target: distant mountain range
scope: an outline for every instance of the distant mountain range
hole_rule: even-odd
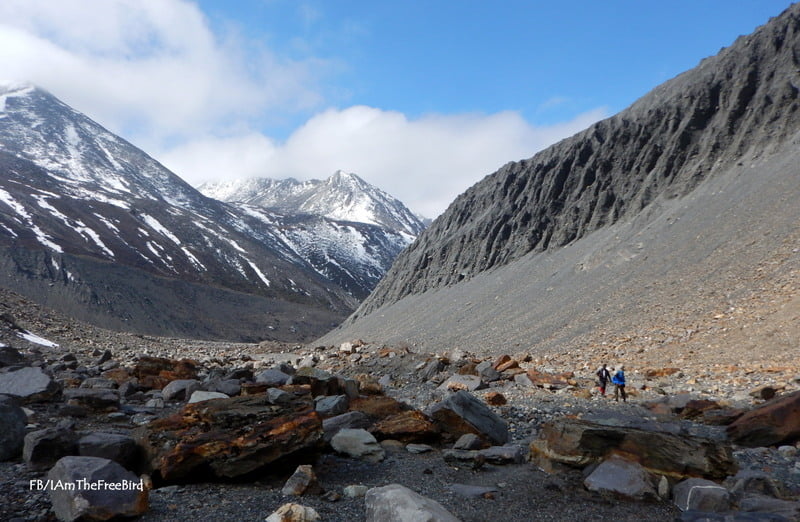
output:
[[[339,220],[284,208],[278,211],[251,204],[229,204],[204,196],[146,154],[46,92],[31,85],[0,83],[0,284],[71,315],[107,327],[155,334],[207,338],[300,340],[323,332],[346,316],[380,278],[398,252],[414,239],[415,222],[409,220],[398,231],[378,224]],[[351,186],[347,196],[366,209],[373,207]],[[356,182],[354,177],[337,175],[343,186]],[[364,184],[371,193],[380,194],[382,205],[392,199]],[[335,191],[330,191],[329,205],[335,206]]]

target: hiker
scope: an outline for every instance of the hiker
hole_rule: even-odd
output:
[[[611,375],[608,369],[606,364],[604,363],[600,369],[598,370],[596,374],[598,378],[598,384],[601,395],[605,396],[607,383],[611,380]]]
[[[625,389],[625,384],[626,384],[624,372],[624,365],[620,365],[618,371],[614,375],[612,379],[612,383],[615,384],[615,391],[614,393],[615,401],[618,401],[621,395],[623,402],[627,402],[627,395]]]

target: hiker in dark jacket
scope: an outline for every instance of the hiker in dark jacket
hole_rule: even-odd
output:
[[[598,384],[601,395],[605,396],[607,383],[611,380],[611,375],[608,369],[606,364],[604,363],[600,369],[598,370],[596,374],[598,378]]]
[[[621,395],[623,402],[627,402],[627,395],[625,389],[626,382],[624,372],[624,365],[620,365],[618,370],[615,374],[612,379],[612,383],[615,384],[615,401],[618,401]]]

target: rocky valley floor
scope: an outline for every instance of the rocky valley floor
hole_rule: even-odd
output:
[[[475,351],[441,349],[440,353],[416,353],[413,347],[355,343],[343,346],[296,346],[276,343],[240,344],[165,339],[105,331],[66,319],[42,309],[13,294],[4,293],[0,302],[0,343],[24,356],[24,361],[3,361],[0,376],[21,367],[40,367],[64,387],[64,397],[25,402],[27,433],[55,427],[77,434],[104,433],[126,435],[153,420],[183,410],[188,395],[114,381],[121,369],[130,374],[145,358],[193,359],[198,387],[216,391],[222,380],[239,380],[239,395],[265,393],[257,376],[270,369],[320,371],[359,383],[360,391],[406,403],[416,411],[426,411],[461,389],[468,391],[507,424],[509,443],[516,449],[509,455],[452,452],[457,436],[434,438],[422,449],[387,435],[380,436],[384,459],[373,463],[325,447],[305,450],[235,479],[155,480],[147,509],[138,520],[264,520],[284,503],[292,502],[314,508],[322,521],[368,520],[364,490],[347,486],[379,487],[399,483],[439,503],[461,521],[508,520],[793,520],[800,512],[800,461],[797,442],[751,447],[735,446],[732,454],[740,475],[715,480],[730,490],[737,518],[707,518],[692,511],[682,512],[674,503],[676,479],[671,477],[665,492],[636,499],[588,488],[584,481],[598,466],[568,467],[553,459],[528,458],[534,441],[542,439],[552,423],[565,419],[607,419],[611,424],[677,426],[682,437],[725,441],[725,429],[712,413],[749,410],[774,397],[790,397],[800,389],[800,364],[797,356],[796,279],[790,278],[766,301],[726,310],[692,328],[623,339],[598,340],[587,348],[540,355],[515,346],[504,358]],[[45,479],[52,464],[38,465],[27,451],[0,463],[0,520],[57,520],[50,494],[31,487],[31,480]],[[601,362],[625,364],[630,395],[627,403],[597,393],[594,372]],[[284,485],[299,464],[310,464],[318,480],[316,490],[297,496],[283,494]],[[110,390],[118,402],[107,408],[68,393],[72,390]],[[755,353],[744,340],[773,339],[775,346]],[[760,505],[742,493],[751,482],[759,482]],[[727,350],[716,349],[719,339],[738,342]],[[708,401],[702,407],[688,401]],[[755,473],[743,481],[741,473]]]

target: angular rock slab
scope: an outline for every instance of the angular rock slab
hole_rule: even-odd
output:
[[[49,494],[55,513],[59,520],[70,522],[82,517],[82,520],[107,520],[117,516],[131,517],[143,514],[148,508],[149,489],[140,478],[110,460],[101,458],[68,456],[60,459],[48,473],[47,478],[52,483]],[[74,485],[74,489],[57,488],[59,484]]]
[[[759,447],[793,443],[800,440],[800,391],[798,391],[770,401],[744,414],[727,427],[728,434],[732,441],[739,445],[751,447]]]
[[[646,470],[639,464],[616,456],[604,461],[584,480],[584,485],[588,490],[598,492],[602,494],[610,494],[638,500],[654,500],[658,498],[657,493],[652,484]]]
[[[467,433],[472,433],[487,438],[495,444],[504,444],[509,440],[508,423],[498,416],[481,401],[468,392],[462,390],[451,395],[444,400],[431,406],[426,413],[441,430],[449,433],[455,437],[459,437]]]
[[[4,394],[19,397],[24,403],[47,401],[58,397],[61,393],[61,386],[48,375],[43,372],[41,368],[35,367],[26,367],[15,370],[4,372],[0,372],[0,394]]]
[[[722,479],[737,472],[731,446],[724,442],[683,434],[678,430],[668,431],[669,425],[663,426],[663,431],[658,431],[662,426],[656,423],[651,426],[643,424],[637,427],[618,425],[616,419],[609,419],[605,422],[580,419],[562,418],[545,423],[540,430],[539,439],[531,443],[532,458],[542,457],[566,464],[582,467],[594,462],[599,462],[615,453],[637,462],[649,470],[665,475],[681,478],[696,476],[713,479]]]
[[[23,457],[28,466],[32,469],[47,469],[56,463],[61,458],[78,454],[78,437],[70,427],[52,427],[28,433],[24,438]]]
[[[127,435],[114,433],[94,432],[81,437],[77,442],[79,455],[103,458],[114,461],[126,468],[130,468],[134,465],[139,453],[139,449],[133,438]]]
[[[382,440],[389,439],[398,440],[406,443],[415,442],[422,442],[433,441],[439,438],[439,430],[423,413],[415,410],[412,410],[399,413],[386,418],[378,422],[369,430],[377,439]]]
[[[714,482],[708,480],[697,478],[693,478],[682,481],[674,486],[673,490],[673,500],[675,505],[683,511],[723,512],[728,511],[731,507],[731,494],[726,488]]]
[[[26,430],[27,418],[22,408],[17,405],[13,399],[7,396],[0,395],[0,438],[0,461],[4,461],[17,457],[22,451],[26,434]]]
[[[207,401],[187,405],[179,412],[169,417],[156,420],[133,431],[133,435],[144,451],[149,469],[159,473],[162,479],[168,482],[184,481],[196,478],[198,473],[208,472],[217,477],[232,478],[249,473],[280,458],[301,450],[316,448],[323,437],[322,422],[310,401],[298,398],[285,405],[273,405],[265,394]]]
[[[458,518],[453,515],[439,503],[429,498],[422,496],[410,489],[399,484],[392,484],[370,489],[365,496],[366,512],[366,522],[459,522]]]

